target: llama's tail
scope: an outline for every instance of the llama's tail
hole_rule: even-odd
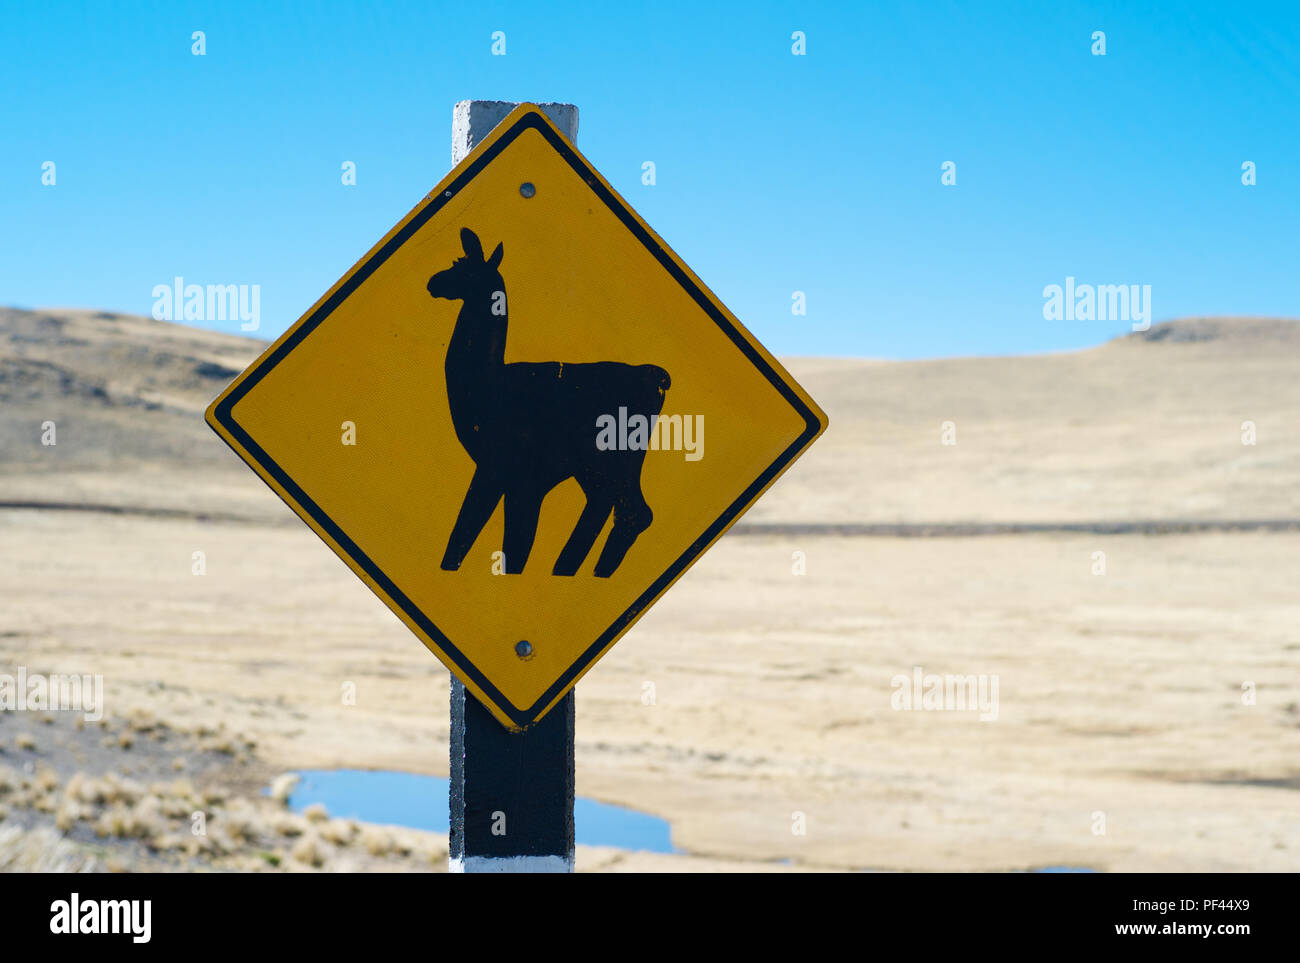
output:
[[[661,391],[666,391],[671,385],[671,379],[669,373],[663,368],[653,365],[646,365],[649,374],[651,374],[653,383],[656,388]]]

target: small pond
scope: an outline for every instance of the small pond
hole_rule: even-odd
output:
[[[397,771],[333,770],[303,770],[298,773],[302,779],[289,800],[292,811],[299,812],[314,803],[322,803],[332,817],[446,833],[449,828],[448,779]],[[574,806],[576,843],[584,845],[616,847],[621,849],[673,853],[668,822],[652,815],[579,797]]]

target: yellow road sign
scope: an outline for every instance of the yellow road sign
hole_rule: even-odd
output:
[[[825,414],[534,105],[521,105],[209,406],[207,422],[379,596],[505,726],[520,730],[540,718],[826,428]]]

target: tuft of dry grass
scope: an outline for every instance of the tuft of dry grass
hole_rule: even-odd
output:
[[[191,858],[196,858],[213,855],[218,851],[218,845],[213,839],[206,835],[195,835],[191,833],[184,838],[183,848]]]
[[[150,839],[159,836],[167,830],[167,822],[161,811],[161,804],[157,797],[145,796],[134,806],[121,802],[114,803],[100,815],[95,824],[95,833],[102,837]]]
[[[318,837],[309,834],[301,837],[293,846],[290,853],[294,860],[307,866],[318,868],[324,865],[327,857],[326,849],[321,843]]]
[[[162,801],[163,813],[170,818],[185,819],[192,817],[193,813],[203,808],[200,795],[188,780],[181,779],[169,784],[161,784],[156,788],[156,793]]]
[[[77,773],[70,779],[65,791],[69,795],[74,797],[82,802],[94,805],[101,805],[109,801],[115,791],[110,784],[104,780],[86,776],[81,773]]]
[[[290,797],[301,781],[301,777],[296,773],[288,772],[280,775],[272,782],[269,793],[271,799],[283,805],[287,805]]]
[[[436,842],[428,843],[424,851],[424,854],[432,865],[445,867],[449,857],[449,846]]]
[[[51,770],[42,770],[36,777],[31,787],[29,806],[43,813],[54,813],[58,808],[60,801],[57,793],[58,783],[57,777]]]
[[[55,827],[62,832],[67,832],[78,822],[88,818],[93,814],[93,810],[65,797],[64,801],[59,804],[55,817]]]
[[[41,791],[47,793],[51,792],[57,788],[59,784],[58,776],[53,770],[47,767],[42,767],[37,772],[34,784]]]
[[[329,814],[324,804],[318,802],[310,805],[304,809],[302,814],[309,822],[318,824],[326,822],[329,818]]]
[[[111,772],[105,775],[104,780],[106,788],[108,802],[114,803],[135,804],[145,793],[145,789],[141,784],[129,778],[120,776]]]
[[[84,773],[79,771],[75,773],[70,778],[65,788],[65,797],[74,800],[80,800],[81,794],[84,789],[86,781],[86,777]]]
[[[362,845],[371,856],[380,857],[385,856],[392,852],[394,848],[392,837],[388,832],[377,828],[368,828],[363,832]]]
[[[134,732],[143,733],[151,732],[159,725],[151,712],[139,707],[135,707],[128,712],[125,721],[125,726]]]
[[[167,852],[180,850],[185,847],[185,837],[177,833],[165,833],[150,840],[148,844],[150,848],[158,851]]]
[[[307,829],[308,823],[302,816],[294,814],[283,814],[272,823],[272,828],[277,835],[290,838],[301,836]]]
[[[264,834],[264,827],[252,809],[243,806],[223,811],[219,815],[217,826],[233,841],[240,843],[246,843],[254,841]]]
[[[320,826],[319,831],[321,838],[339,847],[345,847],[351,844],[357,832],[356,824],[349,820],[335,819]]]
[[[56,832],[47,828],[24,830],[18,827],[0,828],[0,872],[51,873],[101,872],[104,868],[95,856],[65,840]]]

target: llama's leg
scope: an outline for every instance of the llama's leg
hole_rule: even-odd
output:
[[[614,507],[614,525],[595,566],[594,574],[602,578],[611,576],[619,566],[627,552],[640,534],[649,527],[654,516],[638,486],[632,488],[617,498]]]
[[[489,479],[483,471],[479,470],[475,474],[469,486],[449,539],[441,564],[443,570],[453,571],[458,569],[473,543],[491,516],[502,496],[501,488],[494,479]]]
[[[505,528],[503,546],[506,574],[519,574],[523,572],[532,548],[538,523],[544,492],[524,491],[508,491],[505,497]]]
[[[605,523],[613,504],[601,494],[588,494],[587,502],[573,531],[561,552],[553,569],[553,575],[562,576],[573,576],[587,556]]]

